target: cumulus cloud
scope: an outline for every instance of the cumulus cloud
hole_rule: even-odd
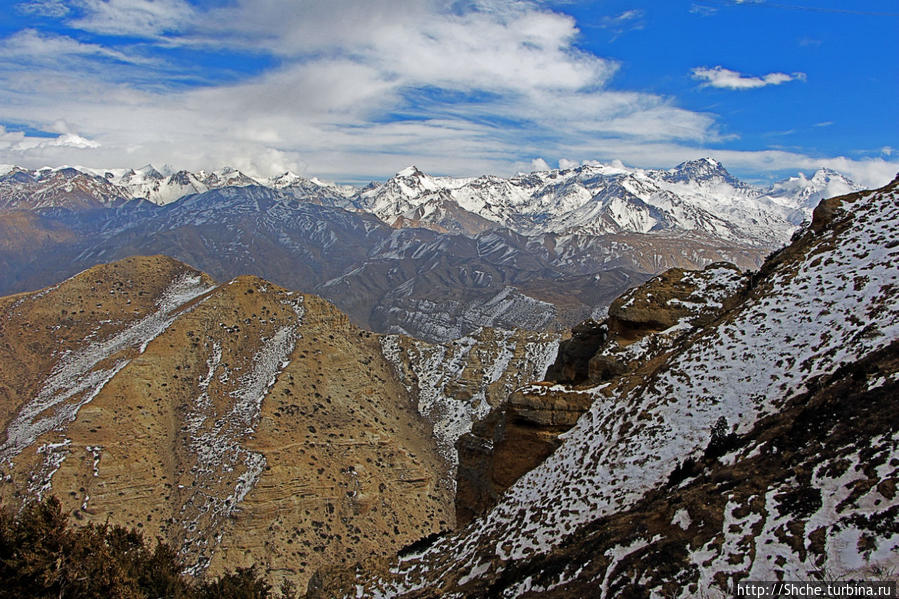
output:
[[[252,175],[264,176],[291,170],[334,180],[359,182],[384,177],[411,163],[436,174],[475,175],[487,172],[506,174],[538,167],[530,162],[538,155],[541,168],[555,161],[563,168],[591,159],[621,159],[631,164],[666,166],[710,153],[705,147],[726,141],[713,114],[684,109],[672,97],[617,89],[611,83],[620,64],[579,48],[576,20],[536,2],[421,0],[316,1],[248,0],[192,5],[180,0],[76,0],[60,18],[70,26],[104,36],[48,34],[31,28],[0,39],[0,122],[21,124],[44,133],[41,137],[3,130],[0,140],[0,161],[32,166],[73,162],[96,167],[126,167],[153,162],[194,169],[232,165]],[[191,62],[177,62],[185,50],[203,50],[204,55],[266,61],[266,68],[249,74],[212,61],[202,75]],[[777,154],[778,168],[805,168],[805,156]],[[627,11],[611,18],[622,25],[640,23],[644,15]],[[766,164],[750,152],[731,155],[740,164]],[[855,169],[875,174],[887,161]],[[141,44],[117,36],[140,36]],[[113,46],[105,42],[109,35],[120,41]]]
[[[274,0],[239,1],[200,14],[179,1],[82,0],[83,12],[68,24],[98,33],[127,32],[137,26],[153,33],[170,31],[159,44],[203,49],[210,52],[241,50],[253,55],[276,55],[278,64],[259,74],[196,86],[181,85],[181,78],[195,77],[170,63],[151,64],[142,47],[120,46],[113,48],[28,29],[0,41],[0,119],[46,130],[51,121],[65,117],[73,127],[103,141],[95,159],[116,162],[178,161],[179,156],[159,157],[160,152],[183,154],[187,167],[218,166],[213,162],[253,163],[261,172],[303,166],[330,178],[383,176],[382,163],[413,162],[441,170],[475,172],[508,168],[523,154],[539,155],[541,146],[558,144],[565,136],[592,140],[603,136],[704,141],[717,139],[713,116],[680,109],[667,97],[606,89],[619,64],[579,49],[575,44],[579,31],[573,18],[529,3],[479,2],[463,7],[436,2],[388,0],[285,3]]]
[[[545,160],[541,158],[536,158],[531,161],[531,171],[548,171],[552,169]]]
[[[101,148],[101,144],[74,133],[64,133],[54,137],[48,137],[30,136],[20,131],[9,131],[4,127],[0,125],[0,154],[11,154],[19,156],[28,156],[39,157],[59,155],[60,150],[64,151],[68,157],[70,151],[74,149],[80,150]]]
[[[76,134],[70,133],[66,133],[46,143],[47,146],[54,147],[68,147],[80,149],[95,148],[99,148],[100,144]]]
[[[693,79],[704,81],[703,86],[736,90],[743,90],[763,87],[771,85],[778,85],[791,81],[805,81],[807,78],[805,73],[797,72],[790,74],[775,72],[760,77],[756,76],[748,76],[739,72],[727,69],[719,65],[714,67],[697,67],[691,70]]]

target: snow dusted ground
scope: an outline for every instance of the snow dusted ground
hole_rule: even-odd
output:
[[[459,584],[500,571],[519,560],[549,553],[580,526],[631,507],[651,490],[667,482],[676,465],[705,451],[713,425],[723,418],[729,431],[746,434],[762,417],[776,413],[790,399],[807,391],[806,382],[884,348],[899,338],[899,245],[899,195],[894,184],[889,190],[864,194],[843,203],[832,225],[817,234],[808,228],[799,240],[800,255],[783,254],[763,276],[747,300],[720,325],[702,330],[638,386],[607,387],[595,390],[595,404],[564,437],[566,442],[541,465],[520,479],[489,514],[459,534],[439,540],[418,558],[398,563],[385,578],[360,583],[358,596],[397,596],[453,579]],[[737,516],[734,505],[726,519],[725,545],[698,549],[692,560],[702,568],[700,586],[710,584],[715,573],[739,569],[727,565],[729,540],[743,539],[759,515]],[[836,538],[826,540],[827,565],[836,576],[851,572],[862,562],[856,544],[861,532],[847,524]],[[814,517],[833,523],[835,507],[851,488],[856,469],[849,467],[839,477],[819,469],[814,478],[826,500]],[[866,556],[867,564],[894,566],[899,535],[892,535]],[[813,565],[783,543],[763,547],[766,555],[782,552],[796,568],[791,574],[808,575]],[[776,565],[765,561],[760,557],[749,565],[752,579],[776,578]],[[773,539],[782,522],[769,517],[759,539]],[[655,539],[636,539],[612,561],[652,543]],[[860,498],[855,508],[858,514],[871,513],[873,498]],[[882,459],[883,475],[896,474],[895,460]],[[896,438],[885,440],[886,456],[897,454]],[[765,505],[772,508],[777,488],[765,495]],[[530,588],[527,584],[510,591],[512,597]],[[571,571],[561,573],[558,582],[574,575]],[[600,590],[610,587],[598,580]]]
[[[53,430],[60,430],[75,419],[79,410],[93,399],[114,376],[133,359],[125,355],[130,349],[142,354],[149,343],[169,327],[178,316],[194,308],[196,304],[184,308],[190,301],[212,289],[199,276],[187,274],[172,282],[157,304],[157,310],[108,339],[89,343],[79,350],[62,356],[38,395],[19,410],[17,415],[7,428],[7,440],[0,448],[0,461],[8,462],[39,437]],[[44,450],[50,461],[56,460],[53,448]],[[42,295],[36,294],[32,300]]]
[[[559,339],[553,335],[535,333],[525,337],[520,334],[500,329],[481,329],[470,336],[462,337],[451,343],[436,345],[396,335],[388,335],[381,338],[382,352],[394,366],[410,394],[417,399],[417,408],[420,414],[432,423],[439,450],[453,467],[457,466],[456,439],[470,431],[473,423],[485,417],[491,409],[507,398],[511,392],[529,381],[541,378],[556,356]]]
[[[296,315],[296,320],[278,329],[252,357],[250,371],[239,379],[236,388],[228,394],[234,401],[227,413],[216,418],[216,411],[208,394],[208,388],[216,373],[221,377],[228,377],[228,366],[222,363],[222,348],[214,341],[212,354],[207,362],[208,372],[199,382],[200,394],[185,419],[189,449],[196,455],[196,464],[192,469],[195,491],[186,499],[181,508],[182,523],[186,532],[184,546],[195,552],[199,551],[200,557],[186,571],[194,575],[202,573],[209,564],[212,554],[222,537],[224,525],[258,481],[266,465],[265,455],[244,447],[245,439],[256,432],[261,414],[262,402],[280,374],[287,366],[296,344],[304,313],[302,296],[298,295],[291,300],[281,300],[290,305]],[[234,478],[227,473],[240,472],[229,495],[207,492],[206,488],[213,488],[222,481]],[[208,533],[216,530],[216,536],[210,540]],[[203,520],[203,526],[195,525],[199,519]]]

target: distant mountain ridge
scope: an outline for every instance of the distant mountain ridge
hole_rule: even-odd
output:
[[[808,219],[810,202],[819,194],[855,185],[836,173],[822,171],[810,179],[800,176],[763,191],[735,180],[718,161],[702,159],[667,170],[648,171],[613,165],[588,165],[574,169],[539,172],[506,179],[490,176],[467,179],[432,177],[411,166],[384,183],[358,188],[334,185],[288,173],[259,182],[231,168],[193,173],[148,165],[139,169],[101,171],[70,168],[27,170],[16,167],[0,168],[0,286],[0,293],[27,291],[49,285],[94,265],[136,255],[166,254],[203,270],[220,280],[253,273],[289,288],[318,293],[334,302],[359,325],[380,332],[405,334],[431,341],[448,341],[484,326],[560,330],[588,317],[601,316],[611,300],[628,288],[670,267],[697,269],[724,259],[743,269],[756,269],[765,255],[785,242],[798,223]]]
[[[836,171],[821,168],[810,178],[802,174],[761,189],[739,181],[717,160],[704,158],[685,162],[666,170],[640,169],[616,165],[588,164],[575,168],[535,172],[508,178],[487,175],[474,178],[433,177],[410,165],[382,184],[373,183],[363,188],[337,185],[287,172],[266,179],[254,179],[229,166],[217,171],[158,170],[150,164],[138,169],[83,169],[71,168],[27,170],[15,166],[0,178],[0,207],[40,208],[48,205],[46,197],[52,195],[57,206],[65,205],[64,199],[90,197],[97,206],[115,205],[137,197],[162,206],[189,195],[227,187],[259,186],[276,189],[306,201],[372,213],[392,227],[419,226],[457,233],[476,234],[493,227],[506,227],[524,235],[634,232],[691,231],[739,242],[764,245],[774,238],[785,242],[796,225],[809,217],[818,200],[859,190],[859,186]],[[24,199],[30,195],[39,199],[30,206]]]

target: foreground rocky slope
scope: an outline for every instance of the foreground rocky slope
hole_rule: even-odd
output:
[[[17,504],[54,494],[76,520],[138,527],[151,539],[159,536],[178,549],[190,574],[218,573],[239,566],[259,565],[272,582],[286,577],[302,586],[313,571],[326,564],[352,563],[374,555],[389,555],[414,540],[453,527],[454,441],[488,405],[501,402],[522,377],[540,377],[555,353],[553,337],[485,330],[452,346],[434,346],[399,336],[382,337],[354,327],[345,316],[319,297],[291,292],[255,277],[242,276],[220,285],[204,274],[170,258],[132,258],[88,270],[67,281],[38,292],[0,298],[0,493],[3,504]]]
[[[899,478],[899,355],[899,245],[899,178],[884,189],[827,200],[816,209],[812,223],[747,281],[728,269],[705,279],[721,283],[720,307],[696,313],[682,303],[696,303],[683,274],[649,283],[666,293],[663,311],[642,309],[640,292],[620,302],[611,316],[623,327],[595,334],[575,359],[557,363],[556,378],[585,383],[581,388],[541,386],[530,393],[589,393],[593,404],[563,437],[561,445],[539,466],[519,479],[487,514],[460,531],[388,561],[373,560],[349,570],[321,570],[311,585],[309,596],[471,597],[726,596],[735,580],[874,578],[899,568],[896,483]],[[616,375],[594,366],[603,356],[637,369]],[[663,334],[632,354],[627,349]],[[644,337],[633,334],[642,328],[655,331]]]

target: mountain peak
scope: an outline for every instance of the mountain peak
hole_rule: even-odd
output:
[[[704,157],[702,158],[684,162],[667,171],[666,179],[673,182],[704,182],[714,180],[719,178],[732,185],[737,185],[740,183],[725,168],[721,163],[710,157]]]
[[[273,177],[269,180],[272,186],[277,188],[289,186],[305,180],[304,178],[289,170],[281,174]]]
[[[813,181],[817,181],[826,183],[832,180],[842,181],[850,184],[854,184],[848,177],[834,170],[827,167],[820,167],[813,175],[810,180]]]
[[[396,175],[398,177],[410,177],[424,174],[414,165],[411,165],[399,171]]]

